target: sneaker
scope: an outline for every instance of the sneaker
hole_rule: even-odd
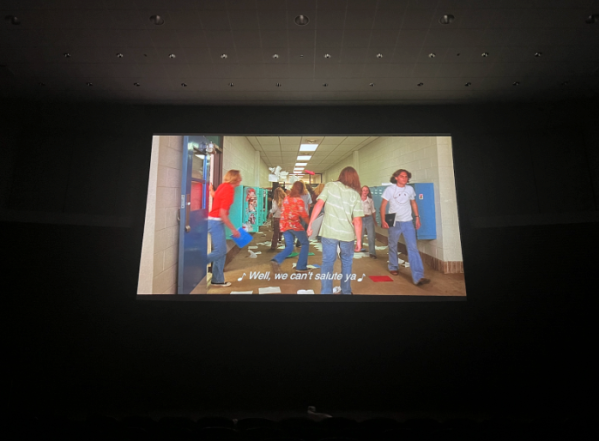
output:
[[[377,256],[374,254],[370,254],[370,257],[374,259],[377,259]]]
[[[297,272],[304,273],[310,271],[307,269],[299,269],[295,268],[296,273]]]
[[[396,270],[390,270],[390,274],[395,275],[399,275],[399,272]]]
[[[419,286],[430,283],[430,279],[424,277],[420,279],[415,285]]]
[[[272,260],[270,261],[271,265],[271,268],[274,274],[278,274],[282,271],[278,262],[274,260]]]
[[[216,283],[212,282],[211,284],[212,286],[225,287],[231,286],[231,282]]]
[[[363,248],[359,251],[362,253],[366,253],[369,252],[365,249]]]

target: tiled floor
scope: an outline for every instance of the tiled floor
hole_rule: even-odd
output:
[[[251,259],[248,247],[243,248],[225,268],[225,279],[233,284],[228,288],[209,286],[207,294],[229,294],[233,291],[252,291],[252,294],[258,294],[260,288],[278,286],[283,294],[296,294],[298,290],[313,290],[317,295],[321,291],[321,282],[314,280],[314,276],[320,273],[319,269],[311,269],[312,281],[309,273],[304,273],[305,280],[291,280],[299,275],[291,266],[297,262],[297,257],[286,259],[281,266],[282,272],[289,275],[286,280],[275,280],[271,270],[270,261],[280,250],[272,252],[269,245],[260,245],[265,242],[270,242],[272,231],[268,222],[254,236],[253,241],[247,246],[258,246],[251,250],[262,252]],[[431,283],[421,286],[416,286],[412,283],[410,268],[400,268],[398,277],[391,275],[387,269],[388,251],[386,247],[382,250],[377,250],[377,259],[368,258],[368,253],[361,253],[363,257],[354,259],[352,271],[356,276],[356,280],[352,281],[352,290],[355,295],[398,295],[421,296],[465,296],[466,292],[464,278],[464,274],[444,274],[434,270],[425,264],[425,277],[430,279]],[[308,257],[308,264],[321,264],[322,253],[315,244],[311,244],[310,251],[316,255]],[[390,276],[393,282],[373,282],[368,276]],[[262,273],[271,279],[250,279],[250,274]],[[335,264],[335,272],[340,273],[342,268],[338,259]],[[407,261],[407,256],[400,254],[399,258]],[[339,286],[340,282],[335,280],[333,286]],[[385,246],[378,242],[376,246]],[[200,293],[200,289],[193,292]]]

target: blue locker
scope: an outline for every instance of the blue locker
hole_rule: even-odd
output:
[[[421,222],[421,228],[418,230],[416,235],[418,240],[429,240],[437,238],[436,229],[434,190],[434,183],[415,183],[410,185],[414,188],[416,195],[416,200]]]

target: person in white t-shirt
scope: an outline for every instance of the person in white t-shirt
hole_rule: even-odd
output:
[[[395,184],[387,187],[384,191],[382,197],[382,202],[380,210],[382,227],[389,230],[388,238],[389,256],[388,269],[392,275],[398,275],[399,265],[398,267],[397,245],[399,238],[403,234],[408,253],[408,258],[412,275],[413,283],[417,285],[423,285],[431,281],[424,277],[424,267],[417,247],[416,236],[416,229],[420,228],[421,224],[413,187],[407,185],[411,176],[410,172],[400,168],[391,177],[390,181]],[[389,214],[395,213],[394,223],[391,227],[385,220],[386,205],[389,204]],[[416,218],[414,226],[412,212]]]

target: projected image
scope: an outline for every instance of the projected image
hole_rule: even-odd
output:
[[[154,136],[151,174],[138,294],[221,295],[296,295],[466,297],[450,136],[214,136]]]

